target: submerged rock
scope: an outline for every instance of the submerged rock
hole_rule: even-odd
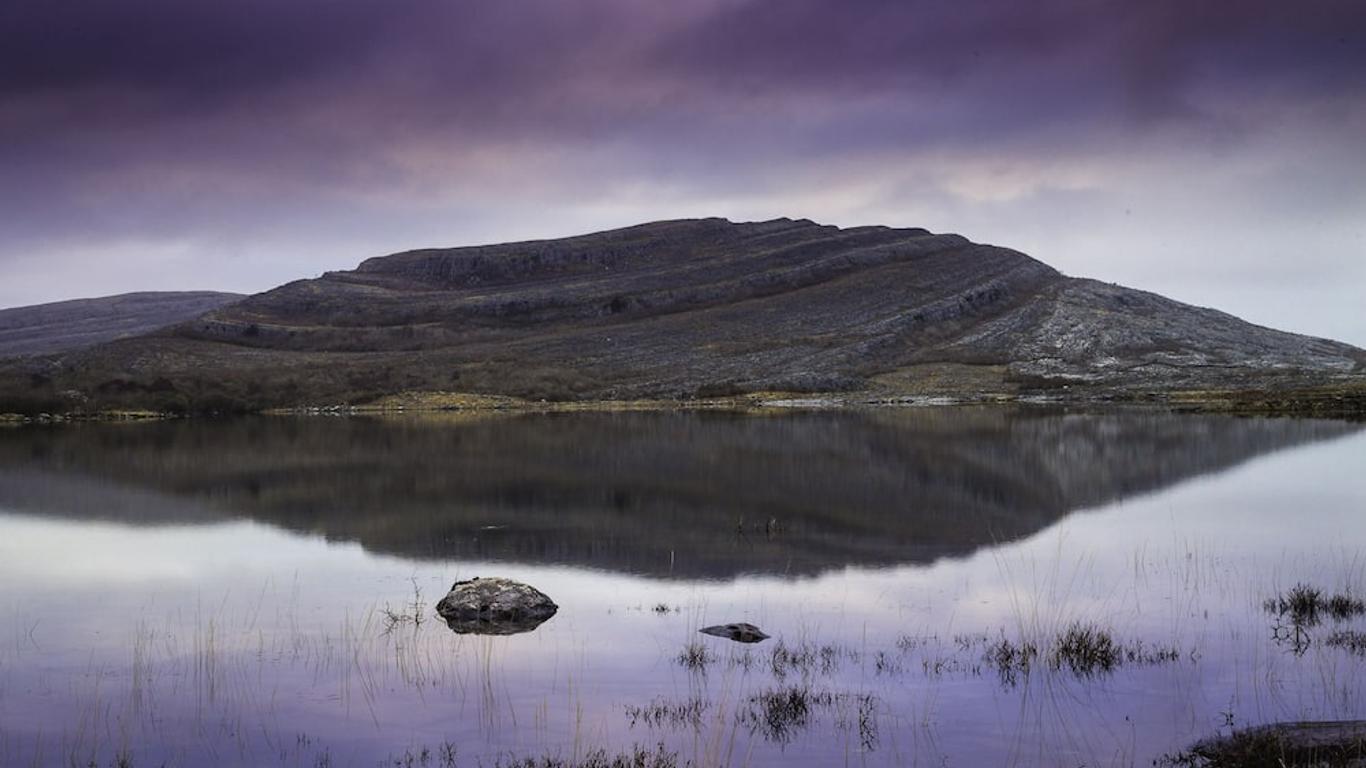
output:
[[[557,613],[558,607],[548,596],[527,584],[503,578],[476,578],[456,582],[448,593],[436,604],[436,610],[452,630],[462,634],[508,635],[532,631]]]
[[[741,622],[706,627],[698,630],[702,633],[714,636],[726,638],[737,642],[748,643],[757,643],[770,637],[755,625]]]

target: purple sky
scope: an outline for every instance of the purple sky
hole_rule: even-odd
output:
[[[716,215],[742,220],[789,216],[845,225],[922,226],[1021,249],[1065,271],[1157,291],[1266,324],[1366,344],[1366,3],[1356,0],[1158,2],[803,0],[373,0],[7,0],[0,16],[0,307],[149,288],[255,291],[401,249],[566,235],[663,218]]]

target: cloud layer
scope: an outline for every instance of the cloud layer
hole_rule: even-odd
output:
[[[0,253],[0,306],[155,287],[257,290],[403,248],[560,235],[660,218],[715,214],[743,220],[790,214],[835,223],[923,226],[1020,248],[1068,272],[1113,280],[1228,309],[1252,320],[1366,344],[1366,184],[1366,7],[1358,2],[952,2],[891,0],[560,1],[150,0],[76,4],[21,0],[0,7]]]

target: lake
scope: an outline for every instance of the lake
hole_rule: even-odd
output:
[[[1366,624],[1353,602],[1366,594],[1366,434],[1361,423],[1116,411],[1079,413],[1040,408],[931,407],[808,412],[458,413],[384,417],[285,417],[21,426],[0,433],[0,766],[491,766],[528,758],[576,762],[637,751],[648,766],[1142,766],[1229,729],[1282,720],[1366,718]],[[530,632],[504,636],[454,633],[432,610],[454,580],[497,575],[533,584],[559,604],[558,614]],[[750,621],[773,637],[752,645],[700,634],[702,626]],[[1302,611],[1291,595],[1338,596],[1340,610]]]

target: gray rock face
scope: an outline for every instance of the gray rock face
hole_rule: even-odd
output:
[[[706,627],[699,630],[701,633],[724,638],[743,643],[756,643],[769,638],[769,636],[753,624],[740,622]]]
[[[1263,384],[1273,377],[1311,376],[1323,381],[1361,373],[1366,367],[1362,351],[1341,343],[1256,326],[1217,310],[1183,304],[1156,294],[1090,280],[1070,278],[1044,289],[1029,304],[986,320],[945,348],[949,355],[982,356],[1006,363],[1014,376],[1074,384],[1150,388],[1199,388],[1203,386],[1240,386],[1252,378]]]
[[[462,634],[508,635],[531,631],[557,613],[558,607],[548,596],[527,584],[503,578],[476,578],[455,582],[448,594],[437,603],[436,610],[455,632]]]

